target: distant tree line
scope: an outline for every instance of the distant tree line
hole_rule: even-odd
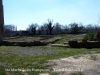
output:
[[[38,25],[37,23],[33,23],[29,25],[27,29],[24,31],[26,31],[30,34],[28,35],[35,35],[33,36],[38,35],[48,35],[63,34],[78,34],[92,32],[98,32],[96,31],[100,30],[100,26],[98,25],[89,24],[87,25],[83,25],[81,22],[80,24],[76,23],[72,23],[68,25],[63,25],[57,22],[58,23],[53,24],[53,20],[48,19],[47,22],[42,25]],[[8,34],[12,34],[16,32],[16,34],[17,35],[19,34],[17,32],[20,32],[16,30],[18,29],[17,28],[15,25],[4,25],[4,29],[5,35]]]
[[[4,25],[4,31],[5,35],[15,34],[14,33],[14,31],[17,31],[17,26],[10,24],[8,25]]]

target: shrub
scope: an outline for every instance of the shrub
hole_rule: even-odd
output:
[[[93,41],[94,39],[94,35],[95,37],[96,33],[88,33],[84,36],[84,40],[86,40]]]

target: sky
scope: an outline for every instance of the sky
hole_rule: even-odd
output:
[[[98,24],[100,12],[100,0],[3,0],[4,10],[4,22],[6,25],[11,24],[15,25],[16,27],[17,25],[17,30],[25,30],[30,24],[35,23],[39,23],[37,24],[42,25],[47,22],[47,19],[53,19],[53,23],[56,23],[57,22],[64,25],[68,25],[68,24],[76,22],[77,23],[82,23],[83,25],[92,24]]]

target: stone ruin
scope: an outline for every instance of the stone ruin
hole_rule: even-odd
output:
[[[100,31],[98,31],[94,37],[94,41],[91,41],[83,40],[80,42],[73,40],[72,40],[68,42],[70,47],[75,48],[100,48]]]

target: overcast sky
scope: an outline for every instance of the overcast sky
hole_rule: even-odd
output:
[[[27,28],[29,24],[34,23],[39,23],[37,24],[41,25],[46,22],[47,22],[47,19],[53,19],[53,21],[54,23],[59,22],[59,23],[64,25],[68,24],[67,25],[74,22],[79,23],[81,22],[82,23],[85,25],[88,24],[98,24],[98,18],[99,20],[98,14],[100,14],[100,0],[3,0],[4,10],[4,18],[5,24],[13,24],[17,26],[18,30],[23,30]]]

